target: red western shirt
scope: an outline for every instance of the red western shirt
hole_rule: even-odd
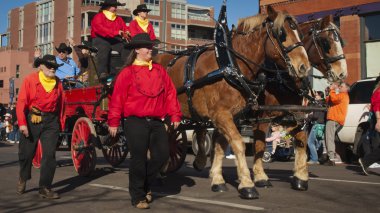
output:
[[[375,90],[371,97],[371,111],[376,112],[380,111],[380,90],[379,88]]]
[[[55,112],[62,117],[63,110],[63,89],[62,85],[56,76],[56,84],[54,89],[49,93],[46,92],[39,80],[39,76],[38,72],[34,72],[26,77],[24,80],[18,96],[18,99],[16,107],[16,113],[19,126],[27,125],[26,115],[33,106],[37,108],[43,112]]]
[[[132,20],[129,25],[129,29],[131,34],[131,37],[133,37],[138,34],[143,33],[148,33],[150,37],[151,40],[156,40],[156,38],[153,27],[151,23],[148,24],[147,32],[146,32],[139,26],[137,21],[136,20]]]
[[[91,22],[91,37],[94,38],[98,36],[104,37],[107,38],[113,38],[118,35],[119,35],[119,31],[122,30],[124,32],[129,31],[128,27],[121,17],[117,16],[115,20],[113,21],[107,19],[103,12],[100,12],[96,14]]]
[[[171,122],[177,122],[181,120],[182,113],[181,113],[176,91],[175,87],[163,66],[154,63],[152,70],[149,70],[147,66],[142,66],[132,65],[127,67],[122,70],[116,80],[112,96],[109,105],[108,122],[109,126],[114,127],[119,126],[121,118],[130,116],[163,118],[168,114],[171,118]]]

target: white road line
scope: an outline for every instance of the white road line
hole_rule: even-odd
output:
[[[334,182],[351,183],[365,184],[374,185],[380,185],[380,183],[378,182],[374,182],[358,181],[345,180],[339,179],[334,179],[320,178],[310,177],[308,178],[312,180],[329,181]],[[284,177],[284,176],[276,174],[270,175],[272,174],[267,174],[268,176],[279,177]],[[270,178],[270,180],[277,180],[274,178]],[[289,178],[293,178],[293,176],[288,176]]]
[[[264,208],[260,207],[245,205],[233,203],[211,200],[188,197],[176,195],[172,195],[160,193],[152,193],[156,196],[174,199],[187,201],[201,203],[217,205],[221,206],[232,207],[241,209],[254,210],[258,211],[259,210],[264,210]],[[130,191],[127,188],[114,186],[110,185],[96,184],[88,184],[91,186],[116,190],[126,191],[126,192]]]

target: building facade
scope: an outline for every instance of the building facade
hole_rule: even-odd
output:
[[[342,37],[345,43],[344,52],[346,57],[348,69],[348,76],[347,81],[351,83],[356,81],[362,79],[378,76],[380,71],[376,62],[380,57],[380,28],[380,0],[291,0],[260,0],[260,11],[265,11],[265,8],[269,5],[273,6],[276,10],[285,10],[296,17],[300,23],[313,19],[321,18],[330,14],[334,16],[334,21],[340,28]]]
[[[38,0],[20,7],[12,9],[8,13],[8,28],[7,32],[0,33],[2,37],[6,37],[7,45],[2,44],[0,51],[1,54],[8,54],[5,58],[18,57],[11,60],[17,59],[21,61],[28,61],[30,69],[20,69],[22,73],[20,76],[26,75],[32,71],[31,65],[34,59],[34,52],[35,48],[40,48],[43,54],[56,54],[55,48],[62,42],[68,43],[68,39],[72,38],[75,43],[78,44],[85,40],[87,41],[91,40],[91,20],[100,9],[99,4],[105,0]],[[152,10],[149,14],[149,19],[153,25],[156,35],[161,41],[165,42],[163,48],[169,50],[177,50],[184,49],[189,45],[194,45],[208,43],[213,39],[214,22],[210,17],[214,17],[214,8],[188,4],[186,0],[118,0],[122,3],[126,3],[126,6],[118,7],[117,14],[122,17],[127,24],[133,19],[132,12],[139,4],[146,3],[148,8]],[[5,89],[7,86],[8,79],[14,76],[16,71],[15,64],[10,64],[2,59],[0,61],[0,67],[7,67],[5,72],[0,72],[0,90],[2,90],[1,81]],[[16,78],[16,90],[18,90],[22,78]],[[72,58],[76,59],[74,53]],[[21,66],[26,68],[26,64]]]

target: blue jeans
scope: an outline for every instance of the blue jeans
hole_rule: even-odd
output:
[[[232,150],[230,145],[228,143],[228,145],[225,152],[225,156],[232,155],[234,154]]]
[[[308,145],[310,153],[310,161],[318,161],[318,151],[321,147],[323,140],[321,140],[317,139],[316,134],[316,125],[313,125],[313,126],[309,134],[308,141]]]

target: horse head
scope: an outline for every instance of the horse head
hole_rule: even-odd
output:
[[[347,66],[345,57],[343,51],[344,44],[339,31],[338,27],[333,23],[333,19],[331,15],[330,15],[320,19],[304,23],[300,25],[301,30],[304,35],[303,41],[307,50],[311,63],[318,68],[330,82],[340,81],[344,80],[347,76]]]
[[[267,39],[265,43],[266,57],[270,59],[274,62],[282,67],[287,68],[291,76],[301,78],[306,77],[311,69],[307,53],[303,45],[296,20],[291,16],[285,12],[279,12],[275,11],[272,7],[268,6],[267,11],[268,16],[264,24],[266,28],[267,34]]]

